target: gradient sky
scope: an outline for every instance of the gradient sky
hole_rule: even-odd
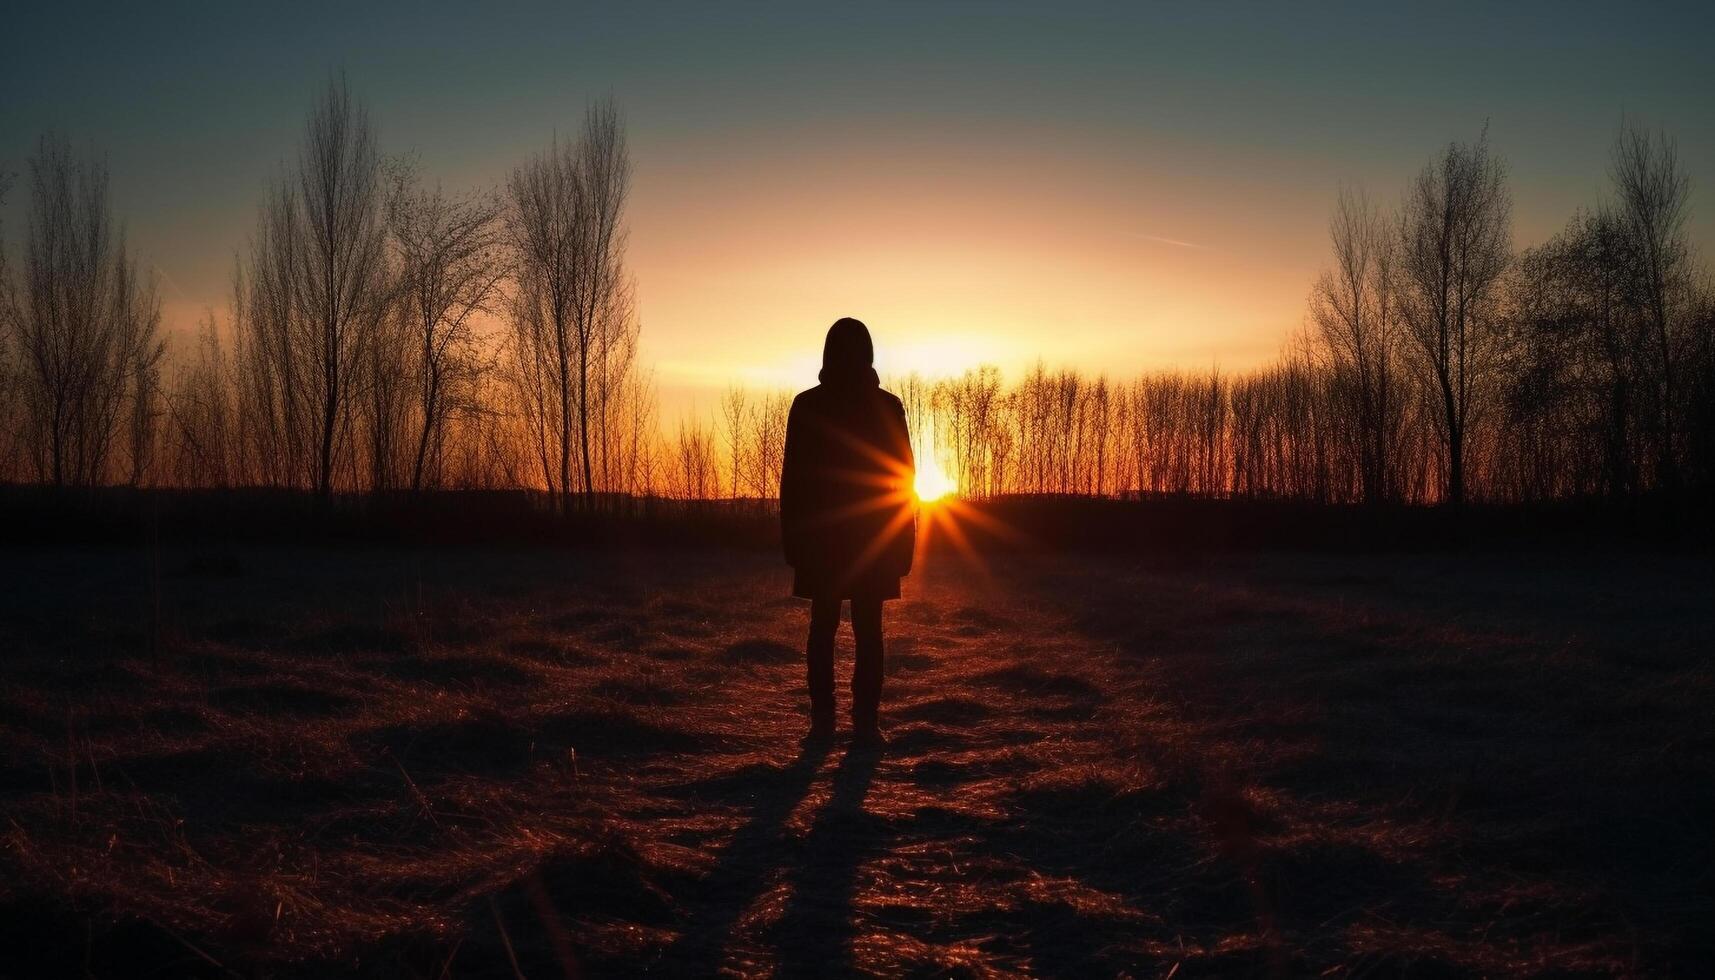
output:
[[[1309,284],[1326,259],[1326,219],[1339,181],[1361,181],[1385,204],[1448,139],[1473,139],[1485,122],[1511,169],[1517,244],[1535,244],[1605,192],[1607,150],[1623,111],[1672,131],[1695,182],[1692,233],[1706,257],[1715,238],[1715,2],[1679,5],[1435,4],[1414,12],[1373,10],[1374,4],[1128,4],[578,5],[376,5],[140,4],[109,8],[39,3],[8,13],[0,50],[0,168],[22,172],[38,132],[51,126],[108,154],[117,206],[140,258],[160,274],[168,330],[187,331],[206,306],[226,307],[234,255],[250,232],[264,187],[295,152],[306,107],[331,70],[343,69],[370,112],[386,152],[412,151],[447,187],[496,186],[519,160],[577,125],[587,99],[612,91],[627,114],[634,165],[630,261],[640,286],[645,352],[671,405],[713,405],[711,393],[730,381],[798,388],[813,383],[822,330],[838,315],[860,316],[875,331],[881,370],[945,373],[987,361],[1012,372],[1035,358],[1122,374],[1157,365],[1246,367],[1267,359],[1302,318]],[[5,235],[16,249],[26,188],[19,182],[4,209]]]

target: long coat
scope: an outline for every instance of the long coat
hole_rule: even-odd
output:
[[[821,384],[796,396],[789,414],[780,493],[782,535],[786,560],[795,570],[793,594],[800,597],[883,599],[899,597],[899,579],[910,571],[915,543],[914,462],[903,407],[897,397],[862,379]]]

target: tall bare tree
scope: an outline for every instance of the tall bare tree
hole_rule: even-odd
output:
[[[629,164],[622,119],[612,99],[590,106],[579,138],[566,144],[559,141],[514,171],[509,181],[508,231],[514,251],[517,284],[511,317],[513,356],[521,384],[534,389],[523,393],[550,489],[566,501],[574,481],[574,468],[581,468],[580,488],[585,495],[595,494],[591,388],[597,384],[594,368],[604,336],[620,332],[631,322],[631,303],[615,301],[630,289],[623,270],[625,238],[621,221],[629,184]]]
[[[1399,420],[1400,381],[1397,368],[1400,321],[1395,280],[1397,244],[1380,211],[1360,187],[1341,187],[1329,231],[1335,265],[1318,278],[1311,295],[1311,318],[1339,390],[1348,402],[1345,413],[1351,441],[1357,451],[1363,498],[1371,504],[1389,499],[1395,491],[1389,462]]]
[[[731,477],[730,488],[730,498],[736,501],[741,494],[741,475],[745,470],[751,448],[746,438],[747,396],[746,390],[737,385],[729,385],[720,400],[720,414],[726,438]]]
[[[674,452],[675,469],[673,477],[678,497],[688,500],[708,500],[719,492],[719,476],[716,455],[716,439],[711,426],[706,426],[700,418],[690,417],[680,419],[675,437]]]
[[[629,416],[641,409],[634,397],[637,393],[638,359],[641,325],[636,313],[636,284],[627,276],[610,288],[596,319],[593,348],[588,364],[590,379],[587,403],[593,435],[591,441],[596,463],[596,486],[603,492],[629,491],[635,471],[629,454],[636,450],[625,433],[635,423]]]
[[[1679,165],[1676,142],[1664,133],[1652,133],[1631,122],[1623,122],[1612,151],[1611,174],[1618,197],[1616,212],[1632,252],[1636,298],[1647,328],[1651,373],[1655,383],[1654,416],[1656,463],[1661,484],[1672,492],[1678,485],[1679,362],[1683,359],[1691,327],[1697,321],[1691,248],[1683,230],[1689,211],[1690,178]]]
[[[389,302],[379,159],[365,110],[353,100],[343,77],[330,81],[308,117],[299,163],[296,200],[300,210],[301,233],[294,265],[293,297],[300,314],[313,332],[314,359],[308,382],[315,395],[316,493],[325,500],[332,496],[337,445],[346,422],[365,342],[388,311]]]
[[[15,352],[16,332],[19,313],[8,255],[3,219],[5,199],[15,178],[13,173],[0,169],[0,480],[20,479],[20,449],[26,442],[19,417],[21,380],[17,374],[18,367]]]
[[[1446,501],[1457,508],[1466,498],[1467,443],[1473,418],[1482,408],[1497,367],[1503,331],[1497,313],[1500,282],[1509,262],[1511,205],[1503,162],[1489,151],[1486,128],[1474,144],[1450,143],[1441,157],[1425,167],[1407,191],[1400,220],[1402,307],[1410,343],[1427,379],[1446,459]]]
[[[585,492],[594,492],[591,452],[591,416],[592,352],[625,333],[634,323],[631,287],[624,271],[625,235],[622,220],[630,182],[630,163],[623,120],[615,102],[610,98],[591,107],[586,114],[580,149],[585,218],[580,224],[582,253],[577,328],[580,339],[580,420]]]
[[[235,357],[238,369],[239,411],[246,433],[246,455],[256,463],[256,477],[269,484],[310,487],[326,503],[343,471],[353,469],[354,411],[363,382],[374,376],[370,347],[391,309],[393,287],[389,280],[379,157],[365,111],[354,100],[342,76],[330,80],[309,112],[296,166],[269,189],[247,257],[235,273]]]
[[[22,361],[19,379],[39,477],[57,486],[91,486],[110,480],[113,440],[128,426],[131,481],[141,481],[157,368],[165,349],[157,334],[161,308],[152,284],[140,278],[110,211],[107,166],[92,154],[78,157],[64,138],[44,134],[30,163],[32,196],[26,233],[22,294],[12,317]]]
[[[1537,429],[1530,453],[1537,478],[1529,497],[1599,488],[1615,498],[1637,491],[1641,474],[1637,465],[1639,380],[1646,370],[1647,326],[1630,298],[1634,293],[1633,249],[1628,245],[1626,230],[1609,207],[1576,214],[1566,228],[1547,242],[1522,253],[1513,273],[1512,317],[1518,336],[1509,370],[1509,428],[1515,433]]]
[[[752,402],[749,410],[751,433],[750,444],[746,455],[751,471],[750,483],[751,491],[757,498],[768,498],[778,490],[784,459],[784,444],[793,393],[786,391],[765,392]]]
[[[354,385],[354,405],[346,426],[357,431],[345,443],[353,446],[362,439],[363,453],[354,453],[351,461],[352,483],[359,483],[359,462],[367,464],[367,488],[382,495],[399,488],[410,463],[409,457],[417,380],[415,368],[415,319],[395,303],[369,330],[359,351],[358,375]]]
[[[474,322],[488,311],[507,270],[501,248],[500,201],[488,195],[452,196],[439,187],[425,188],[413,167],[402,164],[391,169],[392,187],[386,212],[400,281],[397,315],[407,334],[409,381],[414,390],[417,431],[411,450],[409,483],[413,492],[421,491],[443,453],[451,416],[474,407],[476,378],[484,359]]]
[[[259,212],[255,235],[234,271],[234,354],[242,468],[249,478],[268,486],[306,488],[314,486],[310,394],[304,381],[312,367],[308,330],[297,307],[294,290],[300,231],[294,191],[284,180],[272,188]]]

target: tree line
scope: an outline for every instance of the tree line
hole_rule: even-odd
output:
[[[1692,186],[1670,137],[1623,121],[1611,149],[1609,197],[1576,215],[1546,243],[1514,251],[1506,167],[1482,132],[1475,141],[1450,143],[1406,183],[1398,205],[1386,210],[1359,186],[1340,188],[1329,224],[1329,265],[1311,286],[1304,327],[1287,340],[1274,363],[1246,372],[1164,370],[1121,379],[1037,365],[1009,384],[994,367],[975,368],[956,378],[891,380],[906,405],[916,446],[927,446],[963,494],[1187,495],[1380,504],[1523,502],[1595,497],[1663,500],[1706,499],[1715,485],[1715,291],[1685,232]]]
[[[623,120],[612,99],[591,105],[575,137],[554,141],[511,171],[502,190],[454,193],[425,178],[411,157],[383,157],[366,113],[340,78],[322,90],[307,117],[296,159],[271,184],[236,260],[230,313],[206,315],[193,342],[169,361],[160,332],[160,301],[114,224],[105,162],[54,134],[43,135],[28,167],[29,203],[19,270],[0,265],[0,370],[5,371],[0,478],[71,488],[105,485],[260,486],[300,489],[325,499],[340,491],[385,493],[451,487],[525,486],[545,489],[559,505],[649,489],[654,398],[636,359],[639,325],[625,255],[624,214],[630,171]]]
[[[531,488],[563,508],[640,496],[770,499],[778,486],[790,393],[729,388],[714,412],[663,424],[648,373],[638,362],[637,289],[624,261],[630,168],[623,118],[611,98],[591,104],[578,131],[520,162],[496,191],[449,192],[409,158],[382,155],[365,110],[336,77],[309,111],[296,157],[271,183],[235,264],[231,310],[205,316],[193,341],[170,350],[160,335],[160,301],[114,218],[104,161],[45,134],[27,166],[28,211],[17,264],[0,248],[0,478],[70,488],[108,485],[293,488],[315,494],[419,492],[447,488]],[[989,365],[953,377],[888,379],[905,404],[917,448],[972,498],[1017,493],[1233,496],[1392,504],[1705,496],[1715,481],[1715,290],[1685,231],[1692,187],[1670,138],[1623,120],[1612,147],[1609,194],[1540,246],[1513,248],[1507,167],[1486,138],[1448,144],[1407,183],[1391,208],[1355,185],[1340,188],[1330,217],[1328,266],[1310,288],[1305,321],[1273,363],[1246,372],[1157,370],[1122,379],[1037,365],[1010,382]]]

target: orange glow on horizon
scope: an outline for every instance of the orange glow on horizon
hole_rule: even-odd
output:
[[[871,327],[881,376],[954,377],[986,363],[1014,378],[1036,362],[1120,376],[1151,369],[1208,366],[1239,370],[1269,362],[1301,318],[1304,296],[1325,252],[1325,194],[1281,206],[1275,185],[1233,187],[1215,180],[1187,159],[1139,173],[1115,147],[1085,147],[1069,159],[1056,139],[1025,143],[977,133],[949,146],[936,141],[906,154],[894,134],[841,131],[783,138],[763,151],[747,144],[697,142],[692,152],[640,165],[628,251],[645,313],[640,362],[651,366],[666,400],[665,415],[704,410],[729,385],[798,391],[815,385],[823,333],[838,315],[857,316]],[[1256,225],[1260,212],[1276,218],[1266,229]]]

